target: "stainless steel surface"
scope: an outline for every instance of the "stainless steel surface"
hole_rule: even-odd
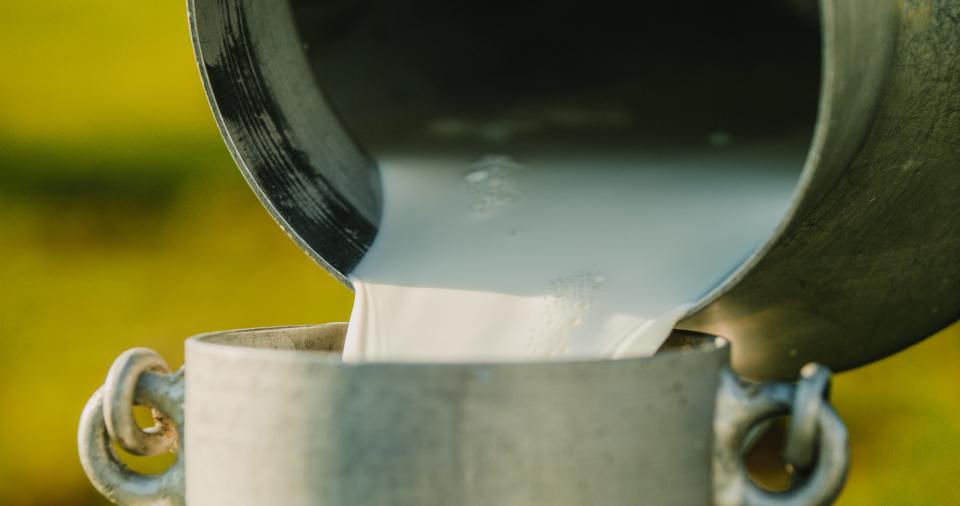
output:
[[[122,354],[82,415],[79,434],[81,463],[96,488],[114,503],[132,505],[198,505],[466,505],[616,505],[633,504],[686,505],[711,503],[764,505],[821,504],[838,491],[846,464],[845,432],[827,403],[819,409],[819,435],[805,443],[819,448],[819,458],[808,479],[787,493],[762,493],[747,479],[740,460],[745,432],[765,418],[789,413],[794,398],[791,383],[743,387],[729,369],[729,348],[722,340],[678,334],[669,349],[649,358],[608,361],[497,364],[437,364],[341,363],[338,356],[346,325],[330,325],[255,329],[199,335],[186,341],[186,372],[162,373],[166,368],[154,353],[139,348]],[[142,476],[123,468],[110,448],[111,439],[126,447],[120,435],[137,427],[131,418],[105,424],[104,416],[121,409],[130,412],[133,399],[168,416],[175,429],[165,448],[179,451],[174,466],[157,476]],[[129,404],[106,410],[105,396]]]
[[[804,362],[821,362],[838,371],[880,359],[928,336],[958,319],[960,308],[960,200],[955,196],[960,184],[960,115],[956,112],[960,102],[960,2],[955,0],[891,1],[823,1],[824,69],[818,126],[793,211],[771,242],[681,324],[685,327],[727,336],[734,340],[734,366],[750,377],[765,378],[793,375]]]
[[[520,149],[602,149],[608,145],[638,149],[678,149],[716,128],[732,128],[739,141],[762,142],[765,135],[797,129],[812,132],[807,160],[791,211],[772,238],[721,285],[702,300],[680,326],[731,338],[737,372],[756,379],[795,377],[802,363],[819,362],[839,371],[880,359],[929,335],[960,317],[960,199],[954,198],[960,185],[960,113],[960,0],[821,0],[819,36],[810,26],[810,2],[765,2],[599,5],[554,4],[546,11],[534,3],[465,2],[332,2],[240,0],[190,0],[191,29],[205,87],[227,144],[255,192],[288,234],[315,259],[343,282],[374,239],[379,218],[379,191],[375,155],[384,149],[461,150],[466,146],[498,146],[497,135],[523,129],[516,111],[537,111],[552,99],[573,101],[603,112],[639,111],[644,123],[624,137],[598,123],[577,130],[559,126],[505,147]],[[474,119],[473,134],[439,143],[419,135],[435,118]]]

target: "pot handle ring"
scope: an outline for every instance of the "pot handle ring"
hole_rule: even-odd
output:
[[[713,484],[714,488],[714,503],[719,506],[798,506],[830,504],[838,495],[845,480],[849,457],[846,428],[827,400],[830,372],[825,366],[809,364],[801,370],[801,378],[798,383],[749,384],[744,382],[728,367],[722,371],[714,424]],[[745,448],[753,430],[765,422],[786,414],[791,416],[784,455],[792,474],[793,482],[788,490],[777,492],[765,490],[756,485],[748,475],[743,460]]]
[[[88,401],[81,415],[78,433],[78,446],[81,466],[97,491],[113,503],[128,506],[181,506],[185,504],[184,491],[183,418],[184,378],[183,368],[172,374],[162,358],[154,351],[144,348],[135,348],[122,353],[112,365],[104,385],[98,389]],[[112,446],[113,442],[134,455],[157,455],[168,451],[176,453],[175,461],[168,469],[157,475],[144,475],[131,470],[119,460]],[[142,430],[134,419],[132,409],[135,404],[152,407],[156,425]]]

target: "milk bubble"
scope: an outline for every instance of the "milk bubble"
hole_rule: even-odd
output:
[[[501,155],[486,155],[475,162],[468,173],[463,177],[472,199],[471,212],[472,217],[482,219],[489,218],[496,214],[505,206],[517,201],[520,197],[520,189],[518,179],[518,173],[523,167],[509,156]]]

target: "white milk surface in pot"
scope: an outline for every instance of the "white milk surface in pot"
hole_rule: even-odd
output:
[[[382,222],[374,244],[351,276],[355,297],[344,353],[344,361],[519,361],[641,356],[654,354],[686,311],[749,257],[774,230],[788,206],[804,159],[803,138],[739,145],[720,135],[698,147],[642,153],[585,152],[525,158],[483,153],[471,158],[391,155],[380,158],[383,198]]]

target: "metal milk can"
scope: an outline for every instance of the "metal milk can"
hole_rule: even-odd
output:
[[[377,155],[391,150],[466,152],[498,145],[514,151],[617,147],[686,146],[720,127],[740,142],[761,144],[779,132],[807,132],[806,159],[790,209],[771,238],[687,313],[669,347],[651,358],[530,364],[342,364],[335,358],[344,334],[341,325],[244,330],[195,336],[186,342],[186,369],[172,373],[157,355],[142,349],[123,353],[83,413],[79,437],[82,464],[99,491],[119,504],[723,504],[824,504],[837,496],[846,470],[846,431],[825,399],[829,374],[880,359],[928,336],[960,317],[960,199],[960,147],[960,0],[790,0],[728,4],[701,0],[677,5],[555,2],[455,2],[190,0],[189,11],[194,46],[209,100],[229,149],[260,200],[293,240],[344,284],[376,236],[380,213]],[[791,490],[766,493],[746,477],[740,457],[752,431],[766,419],[792,413],[785,456],[798,473]],[[111,440],[138,454],[177,449],[178,461],[161,476],[138,476],[125,469],[111,453]],[[534,129],[522,120],[557,100],[584,104],[606,113]],[[134,425],[128,411],[134,401],[158,408],[158,427],[146,434]],[[623,110],[642,120],[619,130],[607,124]]]
[[[191,0],[190,12],[194,45],[207,92],[225,140],[249,183],[278,223],[309,254],[344,283],[375,237],[380,216],[376,154],[387,149],[464,151],[492,145],[519,153],[553,142],[565,149],[584,143],[641,149],[674,144],[677,150],[720,125],[742,143],[763,143],[772,133],[809,129],[806,157],[793,202],[780,226],[759,250],[689,311],[680,327],[720,335],[732,341],[734,369],[755,380],[793,378],[804,363],[819,362],[839,371],[877,360],[926,337],[960,318],[960,198],[960,153],[956,141],[960,132],[960,32],[956,25],[960,3],[955,0],[791,0],[727,6],[706,0],[685,2],[683,7],[636,2],[631,7],[605,0],[589,6],[506,2],[407,2],[401,7],[385,1],[281,2]],[[524,125],[491,121],[512,111],[535,109],[544,95],[605,104],[605,109],[638,111],[637,127],[622,133],[600,129],[596,121],[578,129],[551,128],[504,145],[496,135]],[[441,141],[409,126],[448,116],[480,119],[478,135]]]
[[[186,367],[172,374],[157,354],[141,347],[121,354],[82,414],[79,435],[81,463],[95,487],[110,500],[123,505],[468,505],[571,505],[780,505],[829,503],[840,491],[847,465],[847,431],[825,398],[829,373],[824,368],[808,367],[799,383],[744,384],[729,368],[729,347],[723,339],[681,332],[674,335],[665,350],[649,358],[560,362],[477,364],[342,363],[339,358],[346,325],[332,324],[317,326],[266,328],[198,335],[186,341]],[[797,470],[791,490],[775,493],[762,490],[747,476],[741,455],[752,431],[766,420],[793,413],[786,457]],[[135,454],[177,451],[175,464],[160,475],[139,475],[125,468],[112,451],[112,441]],[[131,417],[133,402],[155,407],[158,425],[145,433]]]

